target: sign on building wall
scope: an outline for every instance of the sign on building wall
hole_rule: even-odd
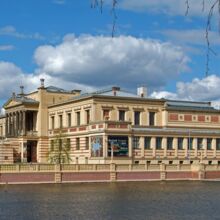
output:
[[[109,136],[108,139],[108,156],[110,157],[113,152],[113,156],[123,157],[124,156],[128,156],[128,137],[126,136]]]
[[[92,137],[91,138],[92,153],[92,157],[103,157],[103,137],[101,136],[94,136]]]

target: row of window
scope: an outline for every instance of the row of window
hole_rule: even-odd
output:
[[[141,123],[141,112],[139,111],[134,111],[134,125],[140,125]],[[155,125],[155,112],[149,112],[149,117],[148,119],[150,127]],[[118,113],[118,120],[121,121],[125,121],[126,119],[126,111],[124,110],[119,110]],[[76,125],[78,126],[82,124],[81,121],[81,112],[79,111],[77,112],[75,112]],[[72,113],[67,113],[67,118],[66,123],[67,127],[71,127],[72,125]],[[104,109],[103,112],[103,120],[109,120],[110,118],[110,110],[106,109]],[[86,124],[89,124],[90,122],[90,110],[86,110],[85,113],[85,120]],[[63,115],[61,114],[57,116],[59,117],[59,119],[58,123],[59,123],[58,127],[61,128],[63,128],[64,124],[63,123]],[[51,129],[54,129],[55,127],[55,116],[51,116]]]
[[[134,111],[134,125],[140,125],[141,123],[141,111]],[[148,117],[149,124],[150,126],[154,126],[155,124],[155,114],[157,113],[153,112],[149,112],[149,119]],[[126,111],[124,110],[119,110],[118,113],[118,120],[121,121],[125,121],[125,119]],[[103,119],[106,120],[110,119],[110,110],[103,110]]]
[[[81,112],[79,111],[80,112],[75,112],[76,118],[76,124],[77,126],[81,125]],[[72,113],[67,113],[67,127],[71,127],[72,125]],[[86,110],[85,113],[85,118],[86,124],[89,124],[90,122],[90,110]],[[63,115],[58,115],[59,119],[59,128],[63,128]],[[54,129],[55,127],[55,116],[51,116],[51,129]]]
[[[182,137],[178,137],[177,140],[177,146],[178,150],[183,150],[184,148],[184,138]],[[151,149],[151,144],[152,138],[150,137],[145,137],[144,140],[144,148],[147,149]],[[169,150],[173,150],[174,148],[173,144],[174,140],[174,138],[172,137],[167,137],[167,149]],[[133,148],[136,149],[140,148],[140,137],[133,137]],[[162,137],[156,137],[156,142],[155,146],[157,150],[163,149],[162,148]],[[204,149],[203,144],[203,138],[197,138],[197,149],[199,150]],[[193,149],[193,138],[188,138],[187,141],[187,148],[191,150]],[[207,138],[207,150],[212,150],[212,143],[213,139],[211,138]],[[216,150],[220,150],[220,138],[217,138],[216,141]]]
[[[57,150],[61,151],[65,149],[66,150],[70,150],[71,146],[71,143],[70,138],[66,138],[64,139],[58,138],[60,139],[52,140],[50,142],[50,150],[53,151],[54,151],[56,147],[57,149]],[[80,142],[80,138],[76,138],[76,150],[80,150],[81,148]],[[84,147],[84,149],[88,150],[89,148],[89,137],[86,137],[85,149]]]

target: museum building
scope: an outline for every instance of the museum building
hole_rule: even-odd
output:
[[[136,94],[126,91],[119,87],[115,87],[95,92],[82,94],[80,90],[67,91],[53,86],[46,87],[42,78],[41,85],[36,91],[26,94],[22,86],[19,94],[13,93],[11,98],[4,104],[5,114],[0,117],[0,134],[1,138],[0,151],[0,163],[48,163],[51,150],[58,141],[59,146],[68,145],[68,154],[71,163],[90,164],[103,164],[112,162],[129,164],[134,163],[141,164],[152,163],[156,164],[161,162],[170,164],[193,163],[202,162],[208,164],[218,164],[220,160],[220,111],[211,106],[211,102],[195,102],[149,98],[145,87],[139,87]]]

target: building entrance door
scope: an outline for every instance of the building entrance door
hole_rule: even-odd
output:
[[[37,162],[37,141],[27,141],[27,162],[29,163],[34,162],[32,163]]]

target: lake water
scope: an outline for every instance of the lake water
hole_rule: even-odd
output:
[[[169,220],[178,220],[185,219],[189,220],[198,219],[220,219],[220,182],[190,182],[140,182],[118,183],[93,183],[52,185],[14,185],[0,186],[0,220],[13,219],[20,220],[51,219],[55,220],[59,219],[99,219],[103,220],[108,219],[135,219],[160,220],[164,219]]]

